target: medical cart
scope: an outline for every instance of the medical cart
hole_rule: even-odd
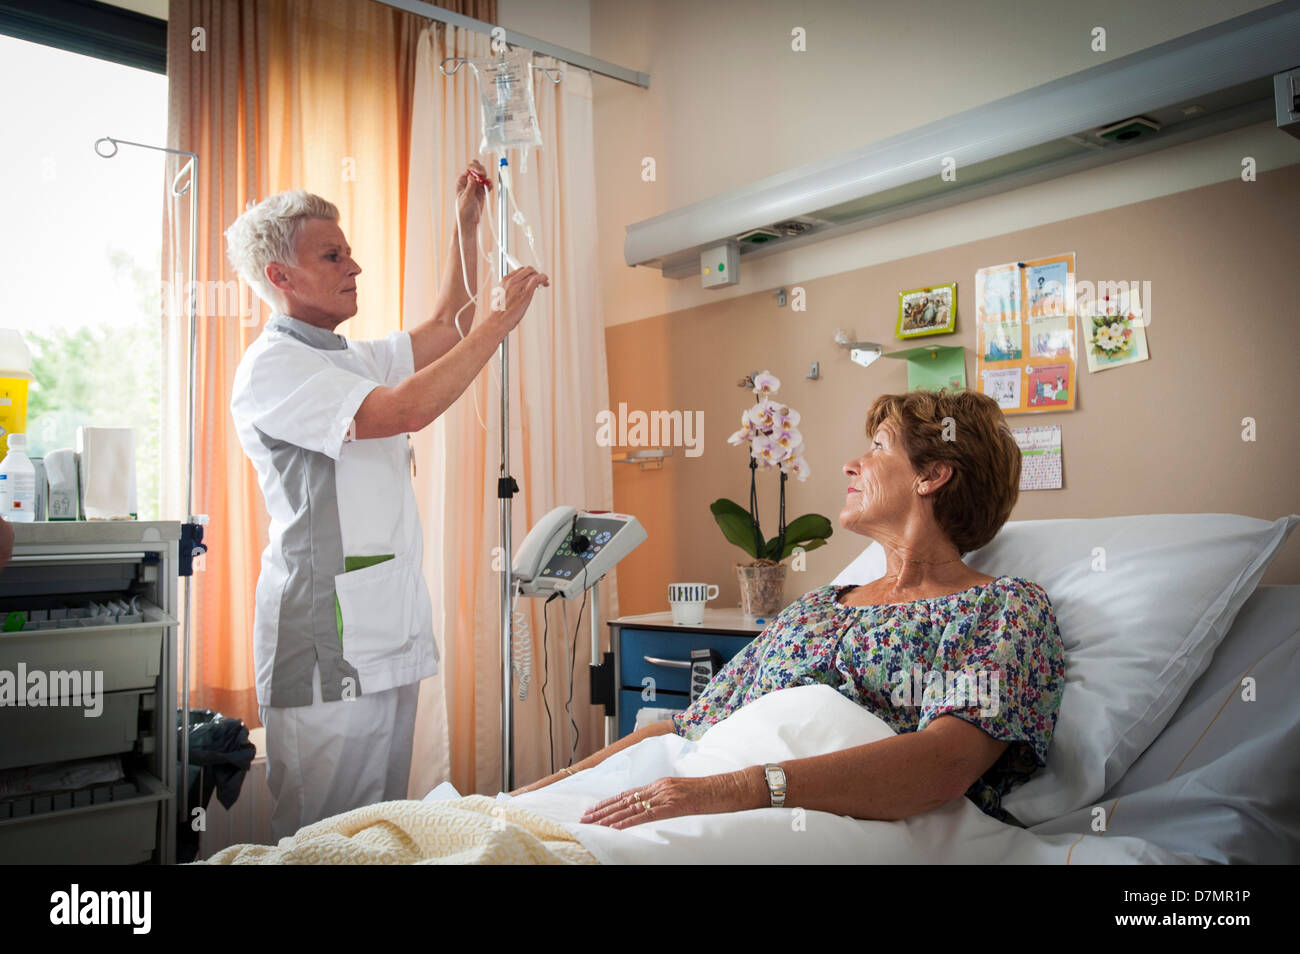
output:
[[[175,858],[177,587],[178,522],[96,521],[15,524],[14,557],[0,575],[0,620],[9,620],[9,630],[0,632],[0,679],[23,672],[29,680],[51,674],[51,687],[72,674],[96,674],[102,688],[93,717],[90,708],[51,698],[43,703],[30,694],[20,706],[11,698],[0,707],[0,771],[110,756],[119,758],[126,778],[79,789],[0,797],[0,864],[106,864],[169,863]],[[85,618],[89,603],[133,600],[137,611],[114,617]],[[16,630],[14,612],[21,612],[29,624]]]

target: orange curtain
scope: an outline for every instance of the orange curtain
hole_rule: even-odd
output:
[[[243,352],[260,331],[268,310],[239,285],[226,257],[223,231],[251,203],[288,188],[305,188],[335,202],[361,268],[359,314],[339,329],[352,337],[377,337],[401,327],[407,171],[417,44],[426,20],[377,3],[335,0],[171,0],[168,25],[169,147],[198,153],[198,290],[194,510],[209,516],[206,537],[212,549],[192,582],[191,705],[216,709],[258,726],[252,658],[254,597],[268,522],[257,479],[235,436],[229,409],[232,379]],[[188,337],[183,294],[164,306],[164,514],[184,516]],[[175,289],[188,281],[188,202],[169,207],[164,233],[163,272]],[[445,8],[494,23],[495,0],[468,0]]]

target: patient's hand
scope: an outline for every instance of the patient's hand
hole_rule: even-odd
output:
[[[581,823],[598,824],[621,829],[646,822],[693,814],[711,814],[745,810],[771,806],[762,766],[754,766],[741,771],[705,777],[663,777],[648,785],[620,793],[593,805],[581,819]]]

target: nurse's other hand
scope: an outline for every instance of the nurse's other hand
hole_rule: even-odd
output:
[[[520,321],[530,304],[535,290],[542,286],[549,286],[549,277],[529,265],[506,274],[501,286],[504,291],[504,304],[501,310],[493,310],[492,316],[504,322],[506,331],[512,330]]]

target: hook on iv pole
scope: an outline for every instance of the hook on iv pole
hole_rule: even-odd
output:
[[[191,157],[189,161],[182,167],[173,179],[171,187],[171,193],[173,197],[179,197],[187,193],[194,184],[194,173],[195,157]],[[189,172],[189,177],[182,187],[177,188],[177,182]]]
[[[193,185],[195,165],[198,157],[195,153],[123,140],[119,140],[112,137],[102,137],[94,142],[95,153],[103,158],[109,159],[116,156],[119,143],[162,152],[189,157],[189,160],[179,171],[172,181],[170,189],[172,197],[177,198],[187,193]],[[106,152],[101,149],[101,143],[108,143],[112,151]],[[178,183],[189,172],[189,177],[181,187]]]

